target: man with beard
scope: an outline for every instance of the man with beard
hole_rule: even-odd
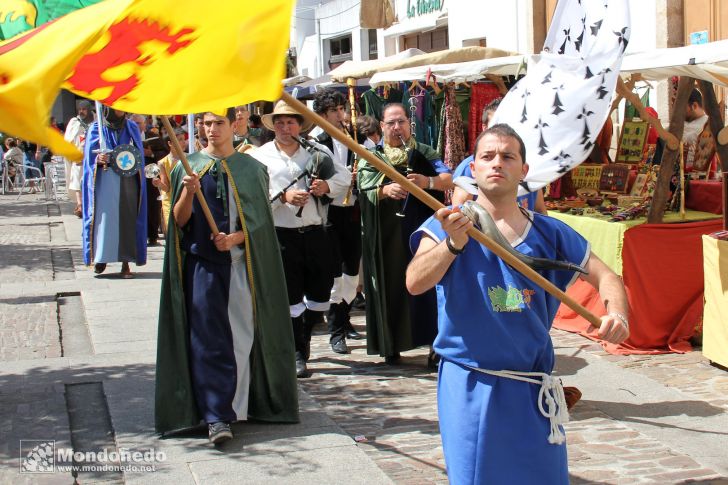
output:
[[[364,160],[360,160],[358,166],[358,183],[362,215],[364,283],[366,297],[367,333],[367,353],[372,354],[379,353],[390,365],[400,360],[400,352],[424,345],[431,345],[436,334],[437,305],[434,289],[416,297],[408,294],[404,285],[406,268],[411,258],[408,241],[411,233],[432,214],[432,210],[417,199],[409,196],[405,188],[391,181],[382,173]],[[416,185],[426,190],[440,201],[444,201],[444,191],[452,188],[452,175],[432,147],[417,142],[412,136],[407,112],[401,103],[385,105],[382,111],[383,138],[373,151],[375,155],[408,177]],[[427,365],[433,365],[437,357],[431,352]]]
[[[78,102],[77,111],[78,115],[70,120],[66,128],[64,138],[83,152],[87,131],[89,126],[94,120],[94,116],[91,103],[87,100],[82,100]],[[65,169],[68,194],[70,199],[76,202],[74,213],[77,217],[82,218],[82,206],[81,185],[83,162],[75,162],[65,159]]]
[[[83,232],[82,237],[85,265],[94,264],[95,274],[103,273],[108,263],[122,262],[121,277],[133,278],[129,263],[134,262],[139,266],[146,264],[147,220],[146,187],[143,166],[130,176],[121,176],[107,166],[112,162],[110,152],[100,152],[99,123],[103,122],[102,131],[107,150],[111,150],[120,145],[129,144],[143,151],[141,135],[136,123],[126,119],[126,112],[109,108],[106,121],[101,116],[88,130],[84,153],[82,194],[83,210]]]

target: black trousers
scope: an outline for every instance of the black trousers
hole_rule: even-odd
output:
[[[152,179],[146,179],[147,201],[147,236],[149,240],[156,241],[160,232],[161,218],[161,201],[157,199],[160,195],[159,189],[152,184]]]
[[[358,204],[349,207],[329,206],[327,231],[330,237],[332,249],[333,278],[339,277],[343,274],[354,276],[358,274],[362,250],[361,234],[360,211]]]

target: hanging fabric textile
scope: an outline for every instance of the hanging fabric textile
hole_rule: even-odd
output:
[[[414,135],[416,140],[427,145],[431,145],[436,142],[438,130],[433,99],[432,95],[426,90],[420,87],[410,91],[405,91],[402,96],[401,102],[413,117],[415,128]]]
[[[380,96],[374,88],[372,88],[362,94],[361,99],[363,102],[364,109],[363,110],[366,115],[372,116],[380,122],[382,119],[382,109],[386,104],[393,103],[400,103],[403,95],[401,90],[397,88],[389,88],[385,96]]]
[[[465,142],[465,133],[461,110],[455,96],[454,88],[451,86],[445,86],[445,102],[443,108],[445,112],[444,121],[445,128],[441,131],[444,135],[442,155],[444,163],[453,171],[467,155],[467,150]]]
[[[474,144],[477,137],[481,130],[481,122],[483,109],[495,99],[502,97],[496,85],[492,83],[472,83],[471,88],[472,89],[470,101],[470,105],[468,129],[468,136],[470,152],[473,152],[475,148]]]

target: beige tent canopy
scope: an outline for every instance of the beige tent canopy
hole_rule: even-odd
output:
[[[625,77],[638,72],[644,80],[659,80],[674,76],[687,76],[728,87],[728,39],[704,44],[672,48],[665,48],[627,55],[622,62],[621,75]]]
[[[379,72],[385,72],[420,66],[457,63],[517,55],[516,53],[494,48],[480,47],[464,47],[464,48],[433,52],[404,59],[393,59],[389,58],[381,60],[364,61],[358,62],[348,61],[329,73],[333,80],[344,81],[348,78],[358,79],[372,76]]]

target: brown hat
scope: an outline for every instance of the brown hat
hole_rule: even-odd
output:
[[[299,112],[295,110],[284,101],[280,99],[275,105],[272,113],[266,114],[261,116],[261,120],[264,126],[269,130],[274,131],[273,118],[275,115],[302,116]],[[301,131],[305,132],[311,129],[314,124],[304,118]]]

